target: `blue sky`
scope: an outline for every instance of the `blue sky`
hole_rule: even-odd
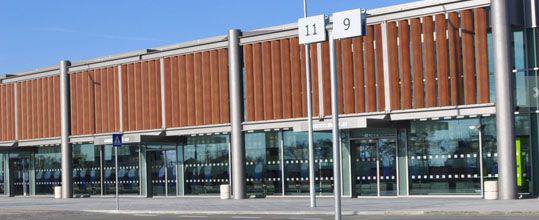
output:
[[[77,61],[141,49],[178,43],[191,40],[226,34],[228,29],[235,28],[250,30],[294,22],[302,15],[302,0],[273,0],[269,1],[227,0],[172,0],[152,1],[118,0],[109,1],[101,0],[84,1],[68,0],[42,1],[0,0],[0,74],[13,73],[56,65],[62,59]],[[311,15],[324,13],[329,15],[333,12],[357,8],[374,8],[415,1],[413,0],[309,0],[309,10]]]

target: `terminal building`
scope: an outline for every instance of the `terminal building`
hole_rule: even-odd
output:
[[[250,31],[233,29],[226,35],[79,62],[61,61],[59,66],[6,75],[0,82],[0,194],[7,196],[31,196],[52,195],[54,186],[63,186],[64,197],[114,195],[117,174],[120,196],[218,196],[221,184],[230,184],[248,195],[261,194],[268,196],[309,196],[306,74],[305,61],[310,59],[314,129],[316,194],[331,196],[333,191],[332,127],[330,89],[330,67],[328,42],[310,44],[310,55],[298,41],[296,23]],[[507,165],[498,157],[513,158],[509,178],[522,198],[539,196],[539,125],[537,96],[538,42],[536,1],[532,0],[511,1],[489,0],[440,0],[421,1],[367,11],[367,35],[335,41],[338,79],[338,110],[340,115],[342,191],[344,197],[384,197],[445,196],[483,197],[483,182],[502,178],[498,171]],[[507,16],[501,16],[510,26],[505,26],[510,60],[504,58],[494,33],[493,1],[508,3]],[[507,63],[511,69],[502,74],[511,78],[507,92],[496,92],[496,63]],[[118,148],[119,170],[115,172],[115,153],[112,143],[112,133],[123,133],[124,147]],[[511,118],[500,114],[498,105],[509,104]],[[499,136],[510,137],[500,150]],[[509,124],[499,125],[504,117]]]

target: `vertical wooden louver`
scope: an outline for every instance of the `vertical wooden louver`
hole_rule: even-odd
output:
[[[219,50],[206,51],[163,58],[164,65],[165,93],[166,127],[169,128],[227,123],[229,121],[228,92],[228,55],[226,49],[217,49]]]

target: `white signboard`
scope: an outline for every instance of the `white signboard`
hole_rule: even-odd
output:
[[[347,38],[366,35],[366,27],[365,29],[366,17],[364,13],[363,13],[361,9],[356,9],[340,12],[334,13],[332,17],[333,21],[333,35],[335,39]]]
[[[326,24],[324,15],[317,15],[319,16],[314,16],[303,18],[298,19],[298,26],[299,44],[307,44],[321,42],[326,40],[326,29],[325,24]]]

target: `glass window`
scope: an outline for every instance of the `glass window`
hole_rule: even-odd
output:
[[[473,127],[479,125],[478,119],[467,119],[465,120],[418,121],[412,122],[408,140],[409,144],[408,150],[410,195],[451,194],[480,194],[479,146],[478,139],[479,131]]]
[[[73,145],[73,194],[81,194],[96,195],[101,194],[101,182],[100,151],[100,147],[92,144],[80,144],[76,145]]]
[[[118,148],[118,176],[119,194],[140,194],[140,184],[139,161],[139,154],[140,150],[138,144],[134,145],[126,145]],[[111,145],[107,145],[102,149],[104,150],[103,155],[104,156],[103,163],[104,194],[115,194],[115,150]]]
[[[0,194],[4,194],[5,192],[5,171],[6,155],[1,153],[0,154]]]
[[[245,136],[246,160],[246,177],[247,191],[250,193],[263,193],[267,195],[281,194],[282,192],[280,152],[280,132],[257,132],[255,133],[246,133]]]
[[[49,147],[38,147],[35,156],[35,195],[52,194],[53,192],[53,187],[61,184],[61,154],[59,146],[53,146]]]
[[[308,141],[306,132],[283,131],[284,151],[285,181],[285,194],[303,194],[309,192],[309,178],[308,155]],[[333,193],[333,170],[332,147],[332,137],[331,132],[314,132],[315,168],[316,192],[327,193]]]
[[[530,115],[517,115],[515,118],[515,144],[517,172],[517,184],[519,193],[530,193],[531,175],[531,157],[530,120]],[[491,117],[482,119],[483,135],[483,163],[485,180],[495,180],[498,176],[498,165],[497,161],[498,157],[497,150],[496,124],[495,117]]]
[[[229,139],[228,135],[215,135],[213,136],[193,136],[187,137],[187,142],[184,148],[183,154],[184,170],[184,189],[185,195],[212,194],[216,194],[220,192],[220,184],[228,184],[229,180]]]

